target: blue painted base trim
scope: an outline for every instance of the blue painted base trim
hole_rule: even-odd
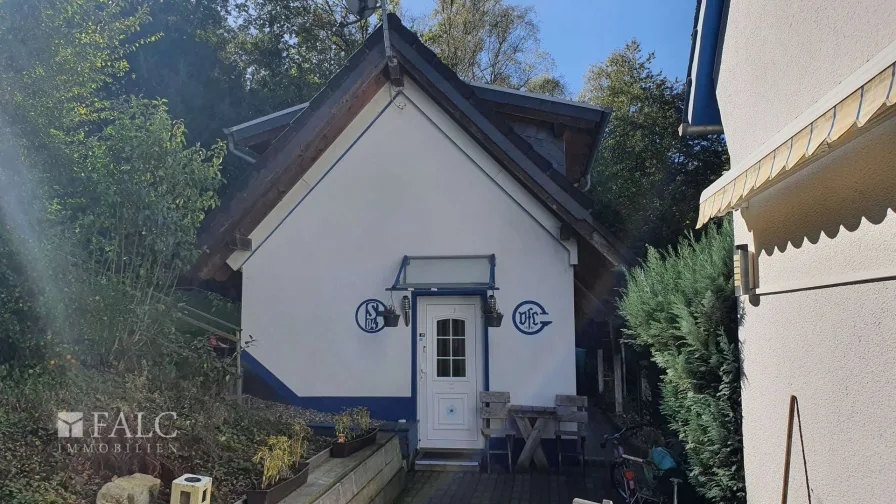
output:
[[[578,440],[577,439],[561,439],[561,449],[564,454],[563,461],[563,467],[575,467],[579,466],[578,458],[572,454],[576,453]],[[542,447],[549,465],[552,469],[556,469],[558,461],[557,456],[557,445],[556,438],[541,439]],[[505,453],[491,453],[491,460],[492,467],[499,467],[507,471],[507,458]],[[506,438],[491,438],[489,445],[491,450],[496,451],[506,451]],[[525,444],[524,440],[518,437],[514,441],[514,449],[512,455],[512,460],[515,465]],[[592,439],[587,442],[594,442]]]
[[[396,421],[402,419],[415,422],[416,404],[411,397],[353,397],[329,396],[301,397],[296,394],[269,370],[247,351],[243,351],[242,359],[245,364],[268,385],[273,389],[273,397],[265,397],[278,402],[325,412],[339,412],[343,409],[360,406],[367,407],[370,411],[372,417],[379,420]],[[253,393],[250,389],[246,393]]]

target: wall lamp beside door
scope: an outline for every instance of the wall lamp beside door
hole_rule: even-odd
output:
[[[747,244],[740,244],[735,247],[734,259],[734,266],[733,270],[735,291],[736,296],[750,295],[756,287],[755,277],[756,278],[755,258],[754,254],[749,248]]]

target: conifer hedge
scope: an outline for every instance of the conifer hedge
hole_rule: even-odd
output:
[[[651,248],[643,265],[627,272],[627,286],[623,291],[620,309],[627,322],[629,335],[634,337],[636,343],[649,349],[654,360],[661,370],[661,410],[685,445],[690,481],[702,495],[713,503],[746,503],[742,444],[740,380],[740,357],[737,337],[738,307],[733,288],[733,237],[732,224],[729,218],[724,223],[711,225],[698,240],[688,233],[676,247],[661,251]]]

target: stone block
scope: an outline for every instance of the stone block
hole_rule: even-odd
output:
[[[149,504],[154,501],[160,487],[160,480],[145,474],[137,473],[135,474],[118,478],[104,485],[99,492],[96,499],[96,504]]]

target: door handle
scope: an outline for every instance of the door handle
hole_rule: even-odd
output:
[[[427,370],[427,366],[426,365],[427,361],[426,354],[426,344],[422,348],[422,356],[420,364],[420,381],[424,381]]]

